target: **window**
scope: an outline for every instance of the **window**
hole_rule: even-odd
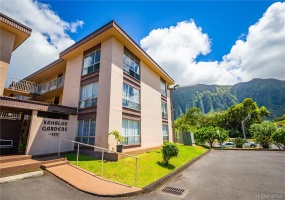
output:
[[[94,145],[95,143],[95,136],[96,124],[95,120],[89,119],[85,120],[79,120],[78,123],[77,134],[76,141],[79,142],[87,144]]]
[[[166,97],[166,83],[162,80],[161,79],[160,84],[161,94]]]
[[[140,80],[140,70],[139,61],[134,58],[129,54],[125,52],[124,53],[123,63],[123,68],[124,72],[128,73],[130,75],[135,78],[135,79]]]
[[[162,118],[167,118],[167,104],[163,102],[161,102],[162,114]]]
[[[87,74],[95,71],[99,69],[100,67],[100,49],[97,50],[91,53],[86,55],[85,57],[84,55],[83,68],[82,75],[86,75]]]
[[[126,107],[137,110],[140,110],[140,91],[136,89],[125,83],[123,83],[123,107]]]
[[[169,141],[168,127],[168,125],[162,125],[163,139],[163,141]]]
[[[131,145],[140,144],[140,122],[138,121],[133,120],[123,119],[122,124],[122,136],[124,136],[125,140],[123,144],[127,145]]]
[[[96,82],[89,84],[81,87],[81,91],[79,104],[79,108],[84,108],[93,106],[97,105],[98,89],[98,83]]]

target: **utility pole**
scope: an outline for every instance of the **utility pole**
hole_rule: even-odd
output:
[[[168,85],[167,89],[170,90],[171,106],[171,111],[172,127],[172,137],[174,142],[176,142],[175,136],[175,132],[174,119],[174,109],[173,104],[174,106],[173,97],[173,90],[175,90],[177,86],[178,87],[180,86],[177,84],[172,87],[169,87]]]

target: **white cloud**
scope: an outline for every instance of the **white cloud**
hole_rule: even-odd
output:
[[[242,81],[248,81],[254,78],[275,78],[285,80],[285,69],[284,65],[285,61],[285,3],[278,2],[271,5],[257,23],[249,27],[248,34],[242,36],[245,40],[239,39],[232,47],[230,53],[224,56],[221,61],[198,62],[194,59],[200,54],[205,55],[211,51],[211,43],[207,34],[203,33],[201,28],[196,26],[194,20],[179,22],[176,26],[172,26],[168,28],[153,30],[144,38],[140,42],[141,46],[145,49],[147,53],[151,55],[180,85],[186,85],[202,83],[207,84],[233,84]]]
[[[70,30],[72,33],[76,33],[77,29],[78,26],[82,27],[84,23],[85,22],[81,21],[77,20],[76,22],[72,22],[70,26]]]
[[[83,21],[78,21],[69,23],[60,18],[51,8],[48,4],[41,3],[36,1],[28,0],[15,1],[1,0],[1,12],[10,17],[32,28],[32,35],[13,52],[13,54],[8,74],[13,77],[22,78],[45,66],[58,58],[60,52],[71,45],[76,42],[68,35],[68,32],[76,32],[77,28],[83,25]]]

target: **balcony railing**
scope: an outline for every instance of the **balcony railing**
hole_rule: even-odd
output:
[[[4,112],[0,112],[0,119],[20,119],[21,117],[21,115],[17,113],[12,113]]]
[[[39,84],[32,82],[15,78],[11,77],[7,77],[6,84],[5,83],[5,88],[6,88],[19,91],[30,93],[38,93]]]
[[[64,83],[64,76],[62,76],[55,79],[45,83],[41,85],[33,82],[28,81],[15,78],[11,77],[7,77],[5,88],[14,90],[24,92],[31,94],[43,94],[49,91],[62,87]],[[27,99],[23,97],[19,95],[19,99]]]
[[[63,86],[64,80],[64,76],[60,76],[62,77],[59,77],[55,79],[41,85],[40,86],[40,90],[39,94],[43,94],[49,91],[51,91],[58,88]]]

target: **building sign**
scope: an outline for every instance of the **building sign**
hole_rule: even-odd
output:
[[[59,136],[60,132],[67,132],[68,130],[68,121],[64,120],[45,119],[44,119],[41,125],[41,129],[43,133],[47,133],[48,135],[55,136]]]

